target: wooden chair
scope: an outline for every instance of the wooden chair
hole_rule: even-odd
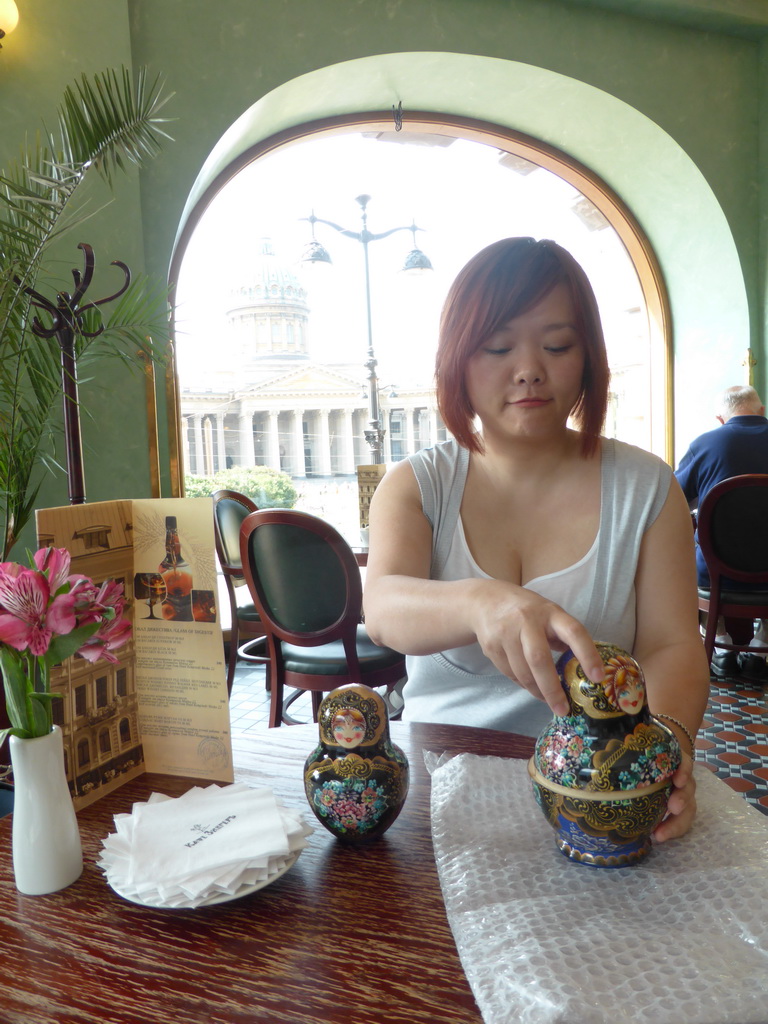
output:
[[[264,634],[258,614],[250,595],[241,564],[239,539],[240,527],[246,516],[257,509],[257,505],[247,496],[235,491],[223,489],[213,493],[214,529],[216,552],[229,596],[231,615],[231,628],[228,658],[227,683],[228,693],[231,694],[238,658],[255,663],[268,664]],[[241,639],[250,635],[248,642],[241,644]]]
[[[406,675],[405,656],[391,649],[374,645],[361,622],[362,586],[359,568],[350,546],[333,527],[317,517],[294,510],[269,509],[250,513],[242,524],[240,536],[242,569],[267,637],[271,685],[270,728],[295,722],[287,713],[289,705],[303,691],[310,690],[315,721],[324,693],[346,683],[362,683],[371,687],[387,687],[388,694]],[[297,692],[285,700],[285,687],[295,687]]]
[[[768,647],[748,646],[748,641],[744,644],[715,642],[718,618],[747,619],[768,618],[768,474],[749,474],[729,478],[716,485],[707,493],[698,510],[698,541],[709,571],[710,587],[698,589],[699,610],[707,613],[705,648],[710,663],[715,648],[768,655]],[[736,590],[730,585],[733,581],[750,586],[748,590]]]

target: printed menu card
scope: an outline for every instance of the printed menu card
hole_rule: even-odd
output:
[[[175,498],[108,501],[36,511],[38,544],[66,548],[72,556],[71,572],[85,574],[98,583],[108,578],[123,582],[133,624],[133,638],[115,653],[117,663],[101,660],[94,665],[75,655],[52,671],[51,688],[63,697],[53,702],[54,722],[62,727],[67,773],[77,810],[146,771],[224,782],[233,781],[229,710],[217,584],[211,498]]]

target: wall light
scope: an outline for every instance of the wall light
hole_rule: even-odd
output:
[[[13,0],[0,0],[0,40],[12,32],[18,24],[19,16],[16,4]]]

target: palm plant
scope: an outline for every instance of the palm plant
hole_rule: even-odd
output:
[[[34,143],[23,146],[21,158],[0,176],[0,561],[5,561],[32,513],[44,471],[58,468],[56,442],[60,427],[60,405],[67,377],[62,378],[61,351],[39,300],[55,287],[50,249],[92,213],[82,193],[83,182],[95,171],[112,188],[117,173],[156,155],[166,134],[159,112],[169,97],[163,97],[159,79],[149,82],[144,68],[134,77],[124,68],[82,78],[66,89],[57,114],[56,131],[41,130]],[[122,359],[127,364],[138,365],[137,348],[154,358],[168,336],[167,288],[141,277],[130,283],[107,314],[102,314],[97,303],[84,303],[80,314],[72,318],[74,358],[78,361],[109,355]],[[59,290],[51,304],[65,310],[75,303],[71,295]],[[82,277],[73,271],[76,287]]]

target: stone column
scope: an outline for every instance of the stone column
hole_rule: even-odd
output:
[[[341,448],[342,456],[340,462],[340,472],[346,475],[353,475],[356,471],[354,444],[354,434],[353,411],[349,408],[342,409],[343,425],[341,444]]]
[[[253,467],[255,460],[255,455],[253,435],[253,415],[251,410],[242,410],[239,419],[239,452],[237,464],[243,467]]]
[[[224,413],[216,413],[217,444],[217,467],[218,471],[226,470],[226,451],[224,425]]]
[[[201,418],[201,424],[203,440],[204,462],[204,476],[212,476],[215,472],[215,457],[213,431],[213,418],[209,414]]]
[[[438,431],[437,410],[434,404],[431,403],[428,410],[429,420],[429,434],[428,445],[433,446],[437,443],[438,435]]]
[[[274,410],[270,410],[268,414],[267,465],[274,469],[281,470],[279,431],[279,425],[278,421],[279,415],[278,411]]]
[[[361,464],[371,464],[371,453],[370,448],[365,439],[364,431],[368,428],[369,422],[369,411],[366,409],[358,412],[357,417],[358,428],[356,434],[356,445],[358,454]]]
[[[182,414],[181,421],[181,437],[183,466],[184,472],[188,474],[192,473],[191,455],[189,443],[189,416]]]
[[[391,444],[391,424],[390,409],[387,407],[381,410],[380,416],[382,428],[384,429],[383,448],[383,463],[388,464],[392,462]],[[370,463],[372,458],[372,454],[368,445],[365,446],[368,448],[368,462]]]
[[[204,447],[201,415],[195,414],[193,418],[195,457],[195,473],[200,476],[205,475],[205,466]]]
[[[329,410],[325,409],[318,409],[319,429],[319,437],[318,442],[319,450],[318,455],[319,471],[321,476],[328,476],[332,475],[330,442],[329,417]]]
[[[404,409],[405,427],[406,456],[414,453],[416,447],[415,443],[414,420],[414,410],[413,406],[408,406]]]
[[[294,427],[293,432],[294,458],[293,462],[294,466],[292,476],[297,477],[306,477],[306,472],[304,446],[303,417],[304,413],[304,409],[296,409],[294,412]]]

